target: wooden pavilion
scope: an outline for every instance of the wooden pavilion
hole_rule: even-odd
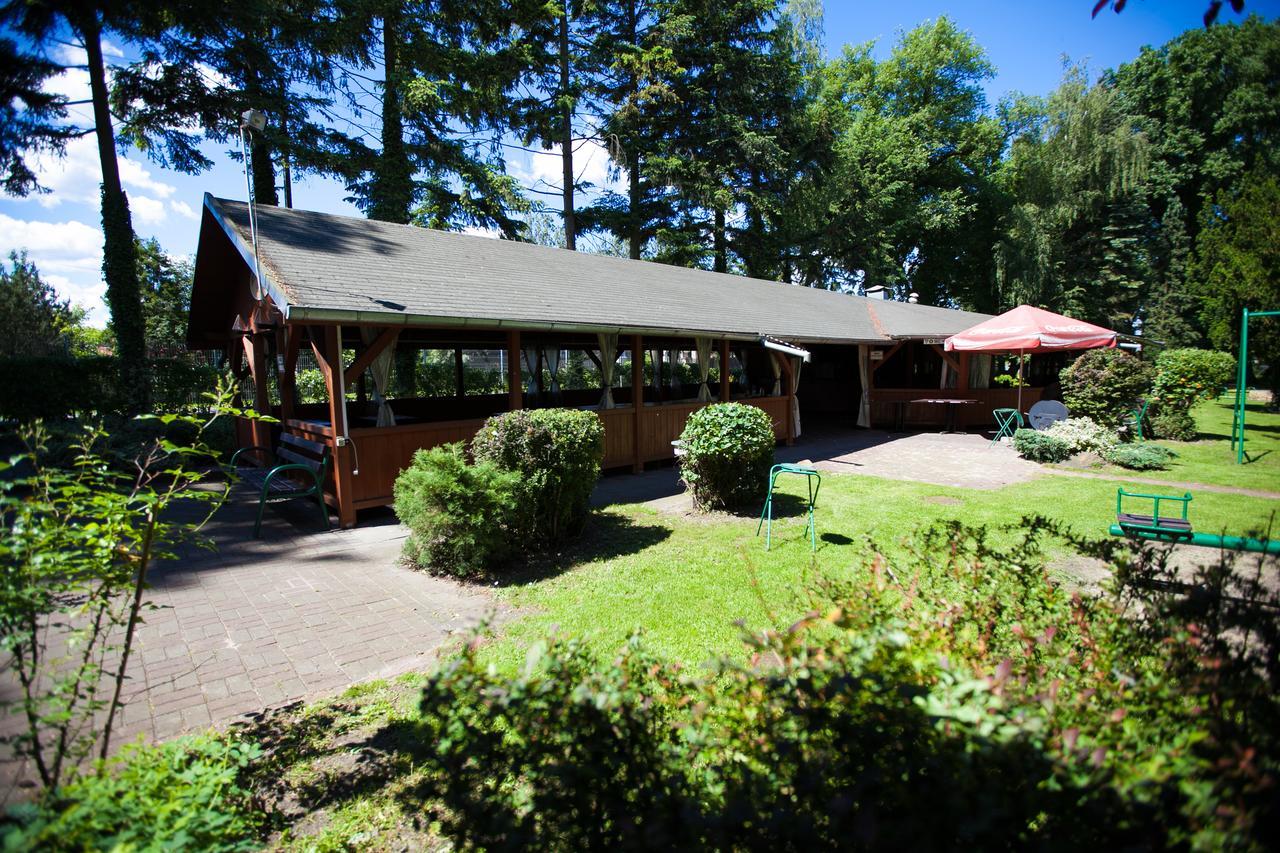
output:
[[[258,409],[280,419],[276,425],[241,420],[236,429],[239,445],[273,445],[281,430],[326,444],[333,457],[325,496],[344,527],[354,526],[358,510],[391,504],[393,481],[418,449],[470,438],[491,414],[525,407],[568,406],[595,410],[605,426],[605,467],[641,470],[647,463],[668,459],[690,413],[713,401],[739,400],[768,412],[780,441],[792,442],[807,422],[866,427],[942,422],[939,408],[909,401],[923,397],[978,400],[958,418],[961,425],[989,424],[993,408],[1013,405],[1016,388],[992,386],[992,358],[943,352],[942,339],[986,319],[986,315],[844,294],[697,270],[293,209],[256,207],[260,291],[247,204],[205,196],[187,341],[192,348],[224,350]],[[1038,399],[1041,388],[1024,388],[1024,405]],[[300,393],[304,377],[323,387]]]

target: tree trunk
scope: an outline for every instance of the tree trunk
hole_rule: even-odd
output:
[[[382,150],[378,160],[370,194],[372,203],[368,215],[373,219],[403,224],[409,223],[413,204],[413,186],[412,169],[405,147],[400,86],[402,70],[399,61],[398,13],[389,11],[383,21],[384,81],[382,100]]]
[[[563,188],[563,216],[566,249],[576,250],[576,226],[574,193],[575,176],[573,160],[573,117],[574,107],[570,97],[569,19],[566,4],[565,11],[559,18],[559,42],[558,46],[559,60],[560,134]]]
[[[637,260],[641,259],[642,236],[642,199],[641,172],[640,163],[634,151],[627,159],[629,166],[628,174],[629,182],[628,237],[630,258]]]
[[[109,307],[113,332],[116,340],[121,402],[128,413],[144,413],[150,406],[150,384],[146,361],[145,322],[142,309],[134,233],[127,198],[121,184],[101,45],[101,24],[91,12],[84,20],[76,22],[85,45],[102,178],[101,199],[104,246],[103,274],[107,287],[106,300]]]
[[[279,196],[276,188],[274,164],[270,146],[262,134],[256,134],[249,152],[253,189],[253,201],[259,205],[279,206]],[[256,70],[251,65],[247,77],[245,94],[248,108],[259,109],[266,99]]]
[[[289,132],[287,109],[289,103],[287,85],[282,81],[281,85],[280,98],[282,112],[281,116],[280,137],[284,142],[281,148],[282,185],[284,205],[287,208],[292,208],[292,180],[290,152],[288,148]]]
[[[714,245],[714,271],[723,273],[727,271],[727,249],[725,211],[721,209],[716,209],[715,214],[713,239]]]

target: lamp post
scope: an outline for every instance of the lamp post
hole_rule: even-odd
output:
[[[251,233],[254,257],[254,288],[252,294],[255,301],[262,301],[264,294],[260,272],[256,220],[256,208],[250,160],[250,153],[252,149],[252,140],[251,131],[263,132],[266,125],[266,116],[260,111],[249,109],[242,113],[240,126],[242,151],[245,171]]]

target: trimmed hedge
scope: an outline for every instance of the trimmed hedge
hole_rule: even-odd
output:
[[[717,509],[738,507],[762,500],[767,490],[769,470],[773,463],[776,440],[769,415],[757,407],[738,403],[723,403],[705,407],[693,413],[687,421],[681,437],[683,454],[680,458],[681,479],[692,494],[695,505],[701,509]]]
[[[1087,351],[1060,373],[1064,401],[1074,416],[1087,418],[1108,427],[1117,428],[1129,417],[1138,400],[1149,395],[1154,377],[1154,371],[1151,365],[1119,349],[1097,349]]]
[[[486,462],[468,465],[462,443],[454,443],[416,452],[409,468],[401,472],[394,484],[394,511],[411,533],[405,544],[405,557],[414,564],[431,572],[467,578],[480,575],[500,565],[510,557],[517,537],[519,476]]]
[[[1050,433],[1028,429],[1018,429],[1013,436],[1013,446],[1022,457],[1039,463],[1054,463],[1063,461],[1073,455],[1074,451],[1072,446],[1069,442]]]
[[[0,419],[27,421],[36,419],[55,420],[82,413],[106,414],[120,410],[125,405],[120,392],[117,359],[113,356],[54,357],[19,357],[0,359]],[[202,394],[213,391],[221,371],[209,365],[200,365],[183,358],[159,358],[148,361],[152,406],[155,411],[180,411],[208,406]]]
[[[604,453],[604,428],[595,412],[566,409],[541,409],[510,412],[490,417],[474,438],[471,448],[476,462],[489,462],[501,469],[519,474],[517,493],[523,516],[518,526],[528,542],[537,546],[555,545],[580,532],[588,515],[590,495],[599,477]]]
[[[1133,470],[1159,470],[1167,468],[1169,463],[1177,455],[1171,450],[1159,445],[1148,443],[1137,443],[1117,446],[1102,454],[1105,460],[1118,466]]]
[[[1155,361],[1156,373],[1153,394],[1162,409],[1177,408],[1188,409],[1198,400],[1218,397],[1234,380],[1235,360],[1229,353],[1191,348],[1164,350]]]

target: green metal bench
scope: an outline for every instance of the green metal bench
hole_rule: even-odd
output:
[[[320,508],[325,530],[329,530],[329,515],[324,499],[323,487],[330,459],[329,449],[326,445],[284,432],[281,436],[279,447],[274,450],[268,447],[252,446],[239,449],[231,456],[230,467],[236,478],[259,490],[259,501],[253,538],[259,538],[266,504],[298,499],[314,498]],[[260,467],[238,467],[241,454],[261,454],[264,464]]]
[[[807,522],[806,530],[811,536],[811,550],[816,551],[816,528],[814,518],[814,509],[821,483],[821,476],[817,470],[803,466],[787,464],[777,464],[772,467],[769,476],[769,487],[757,529],[757,537],[762,527],[766,525],[766,551],[771,549],[772,499],[777,476],[785,473],[805,476],[808,487]]]

